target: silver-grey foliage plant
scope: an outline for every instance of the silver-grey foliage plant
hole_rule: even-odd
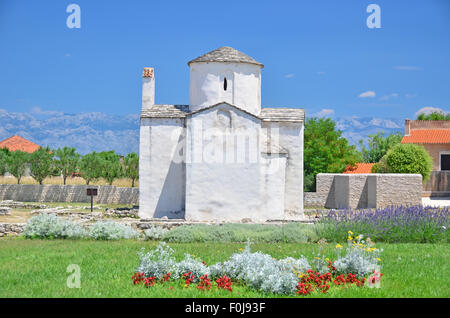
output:
[[[163,274],[171,273],[174,278],[178,278],[185,273],[192,272],[196,281],[201,276],[207,274],[213,279],[226,275],[231,279],[241,281],[253,288],[272,293],[283,294],[290,294],[295,292],[298,280],[296,272],[302,272],[311,268],[307,260],[302,256],[300,259],[288,258],[281,260],[276,260],[269,255],[259,252],[251,253],[249,243],[242,252],[233,254],[229,260],[223,263],[218,263],[208,267],[188,254],[185,254],[185,259],[178,263],[173,256],[174,252],[166,243],[161,242],[156,249],[146,253],[142,250],[139,254],[140,258],[140,264],[136,271],[143,272],[148,277],[153,276],[157,278],[161,278]]]
[[[160,226],[156,226],[152,225],[150,228],[145,230],[144,232],[144,236],[146,240],[160,240],[163,236],[165,234],[170,230],[164,228]]]
[[[27,223],[22,234],[24,236],[27,238],[61,238],[74,239],[86,237],[87,233],[85,229],[81,224],[71,221],[67,219],[61,218],[53,214],[42,213],[37,215],[30,218]]]
[[[89,227],[89,236],[94,239],[99,240],[107,240],[130,239],[135,239],[139,238],[139,232],[135,229],[130,226],[112,221],[98,221]]]

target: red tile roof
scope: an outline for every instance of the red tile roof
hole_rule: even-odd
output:
[[[401,143],[418,143],[422,144],[426,143],[441,144],[450,143],[450,129],[419,129],[417,130],[411,130],[409,136],[404,136]]]
[[[375,163],[355,163],[355,165],[354,167],[350,166],[350,165],[346,167],[345,171],[342,173],[349,174],[360,174],[371,173],[371,169],[374,164]]]
[[[24,138],[17,135],[8,138],[0,142],[0,149],[3,148],[7,148],[11,151],[14,151],[19,150],[25,152],[32,153],[37,150],[38,150],[40,146]]]

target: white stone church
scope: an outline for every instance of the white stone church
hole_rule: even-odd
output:
[[[185,219],[191,221],[262,222],[270,220],[297,220],[303,218],[303,158],[304,110],[296,108],[261,108],[261,71],[263,65],[252,58],[230,47],[222,47],[188,62],[190,69],[190,105],[169,105],[155,104],[155,76],[153,68],[143,68],[142,110],[140,118],[139,213],[141,218],[154,218]]]

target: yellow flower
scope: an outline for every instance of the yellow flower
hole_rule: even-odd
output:
[[[380,258],[376,258],[377,260],[381,262],[381,259]]]
[[[337,243],[336,248],[342,248],[343,246],[339,244],[338,245]]]
[[[348,231],[348,234],[353,235],[354,233],[352,231]]]
[[[348,240],[350,241],[354,239],[353,238],[352,236],[348,236]]]
[[[325,258],[326,261],[330,261],[329,260],[328,256],[327,258]]]
[[[321,258],[318,257],[316,257],[314,258],[319,260]]]
[[[243,251],[243,248],[239,248],[240,251]]]

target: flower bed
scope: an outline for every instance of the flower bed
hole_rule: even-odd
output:
[[[200,260],[188,254],[178,263],[174,257],[174,251],[164,242],[160,243],[157,248],[146,253],[143,249],[140,253],[140,264],[132,278],[134,284],[149,287],[159,284],[169,284],[173,287],[196,288],[200,290],[207,291],[213,288],[233,291],[233,285],[240,284],[259,291],[283,295],[307,295],[318,292],[325,293],[332,289],[347,288],[351,286],[360,287],[371,287],[379,285],[382,274],[380,273],[381,263],[380,254],[382,250],[377,249],[371,240],[364,241],[362,235],[353,238],[353,233],[349,230],[347,248],[342,252],[343,246],[338,244],[336,248],[338,256],[333,262],[323,254],[323,246],[328,243],[324,240],[319,241],[319,252],[311,263],[303,256],[297,259],[290,257],[279,260],[273,258],[269,255],[259,252],[251,252],[250,243],[241,251],[232,255],[227,261],[209,266]]]

